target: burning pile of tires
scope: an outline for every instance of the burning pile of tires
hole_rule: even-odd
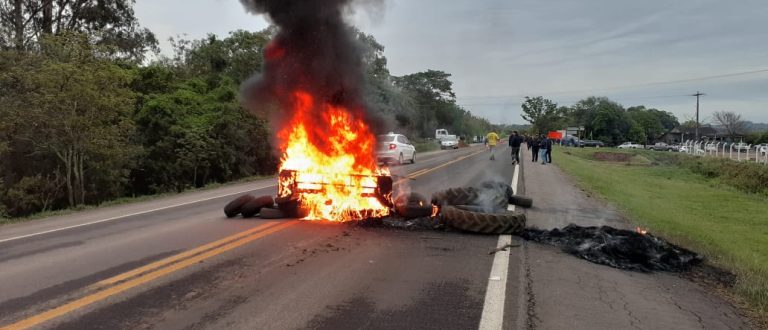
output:
[[[527,197],[514,194],[510,186],[504,183],[488,181],[477,187],[466,187],[452,188],[434,193],[430,201],[418,193],[404,194],[395,198],[392,204],[395,217],[407,220],[427,218],[432,218],[444,225],[464,231],[485,234],[511,234],[520,233],[526,227],[526,214],[519,212],[511,212],[507,210],[509,204],[525,207],[532,207],[532,200]],[[225,214],[229,219],[241,214],[243,218],[259,217],[263,219],[302,218],[306,216],[300,207],[298,200],[287,198],[274,198],[268,195],[258,197],[247,194],[238,197],[227,204],[224,208]]]

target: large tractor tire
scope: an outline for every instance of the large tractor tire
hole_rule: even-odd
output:
[[[507,213],[495,214],[475,212],[464,210],[451,206],[444,206],[441,210],[441,216],[446,224],[454,228],[470,232],[485,234],[512,234],[521,232],[525,228],[526,218],[525,214],[521,213]]]
[[[526,196],[518,195],[511,195],[508,200],[509,204],[511,204],[526,208],[528,208],[532,207],[532,202],[533,204],[532,198]]]
[[[273,208],[267,207],[265,207],[261,209],[259,213],[259,217],[263,219],[279,219],[284,218],[287,216],[281,210]]]
[[[471,205],[476,203],[478,198],[478,193],[477,189],[471,187],[467,188],[459,187],[461,188],[451,188],[434,193],[431,200],[432,204],[439,205]]]
[[[274,205],[274,201],[272,197],[268,195],[264,195],[247,202],[242,206],[241,213],[244,218],[252,217],[258,213],[264,207],[271,207]]]
[[[249,194],[247,194],[238,197],[230,202],[224,207],[224,211],[225,215],[229,218],[235,217],[236,215],[240,213],[244,205],[250,201],[256,199],[255,197]]]
[[[406,219],[411,219],[430,216],[432,213],[432,204],[423,196],[417,193],[411,193],[404,196],[400,196],[395,202],[395,210],[398,214]]]

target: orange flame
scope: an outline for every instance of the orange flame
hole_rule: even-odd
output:
[[[646,235],[647,234],[647,230],[642,228],[642,227],[637,226],[639,227],[636,227],[636,232],[642,235]]]
[[[309,211],[308,220],[322,219],[334,221],[344,221],[360,219],[367,217],[389,215],[390,209],[382,204],[373,194],[377,184],[375,176],[390,174],[377,166],[374,155],[375,137],[365,122],[355,116],[344,107],[323,103],[318,105],[312,95],[303,91],[294,92],[293,118],[278,133],[282,152],[280,170],[296,170],[298,188],[316,191],[312,193],[305,193],[300,196],[301,206]],[[314,118],[311,110],[318,106],[322,107],[321,118]],[[313,141],[320,138],[324,141]]]

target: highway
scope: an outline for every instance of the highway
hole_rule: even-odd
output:
[[[150,201],[107,207],[0,227],[0,328],[123,329],[450,329],[661,328],[747,328],[746,324],[731,305],[702,287],[672,274],[644,274],[622,271],[576,259],[550,247],[523,242],[513,236],[476,235],[453,231],[419,229],[415,230],[314,221],[225,218],[221,207],[242,193],[276,194],[276,180],[272,178],[154,199]],[[496,161],[489,161],[487,151],[481,146],[419,154],[416,163],[393,167],[393,174],[412,176],[411,189],[428,197],[432,192],[450,187],[476,185],[488,179],[511,183],[517,170],[516,190],[534,197],[534,207],[528,210],[529,225],[552,229],[572,222],[584,225],[605,224],[628,228],[632,225],[616,210],[582,194],[556,167],[524,162],[516,171],[503,147]],[[520,245],[503,252],[489,254],[504,238]]]

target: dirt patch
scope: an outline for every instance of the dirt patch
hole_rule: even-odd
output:
[[[630,162],[632,155],[630,154],[622,153],[604,152],[595,152],[592,157],[596,160],[610,162]]]

